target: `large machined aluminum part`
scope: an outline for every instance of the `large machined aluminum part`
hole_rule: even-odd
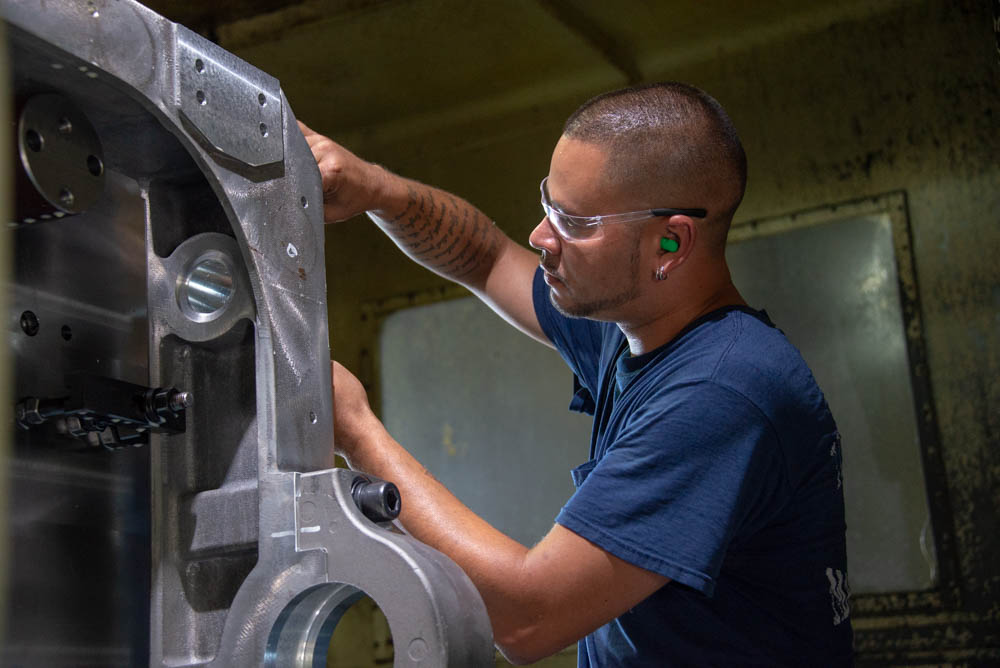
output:
[[[17,422],[10,465],[11,569],[1,664],[8,666],[321,666],[340,614],[364,593],[386,614],[395,647],[395,666],[492,666],[492,635],[482,600],[469,579],[452,561],[356,503],[359,476],[332,463],[332,421],[321,186],[318,171],[276,79],[130,0],[0,0],[11,59],[18,211],[9,224],[15,251],[7,334],[14,365]]]

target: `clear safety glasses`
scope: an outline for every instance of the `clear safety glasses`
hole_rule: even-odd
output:
[[[694,208],[690,209],[662,208],[649,209],[624,213],[593,216],[578,216],[565,213],[556,208],[550,201],[546,186],[547,176],[540,183],[542,209],[549,221],[560,236],[568,240],[596,239],[603,225],[639,221],[654,217],[685,215],[694,218],[705,218],[707,214],[706,209]]]

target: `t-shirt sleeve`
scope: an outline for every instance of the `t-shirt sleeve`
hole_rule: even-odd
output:
[[[569,318],[558,312],[549,300],[549,289],[543,280],[541,267],[536,270],[533,285],[533,299],[536,316],[543,331],[556,348],[581,383],[593,397],[597,396],[600,354],[603,337],[603,329],[601,323],[580,318]]]
[[[779,489],[785,484],[781,452],[772,425],[754,404],[736,392],[706,380],[683,388],[685,398],[664,403],[662,397],[647,400],[629,419],[617,439],[598,462],[588,462],[573,472],[578,487],[555,521],[617,557],[691,587],[710,596],[728,548],[746,522],[768,514],[762,508],[779,502]]]

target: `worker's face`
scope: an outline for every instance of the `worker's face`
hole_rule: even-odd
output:
[[[568,239],[558,234],[546,216],[528,238],[531,246],[542,252],[541,263],[553,306],[566,315],[612,321],[620,320],[623,308],[639,294],[639,248],[640,228],[634,224],[607,225],[595,239]],[[595,144],[562,137],[553,152],[546,188],[552,204],[565,213],[584,216],[630,211],[636,208],[604,180],[603,176],[607,153]]]

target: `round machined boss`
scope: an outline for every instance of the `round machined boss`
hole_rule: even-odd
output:
[[[69,98],[56,94],[41,94],[29,98],[21,110],[18,123],[18,153],[24,172],[31,184],[52,210],[68,214],[75,214],[84,211],[98,199],[104,187],[104,156],[96,131],[84,113]]]

